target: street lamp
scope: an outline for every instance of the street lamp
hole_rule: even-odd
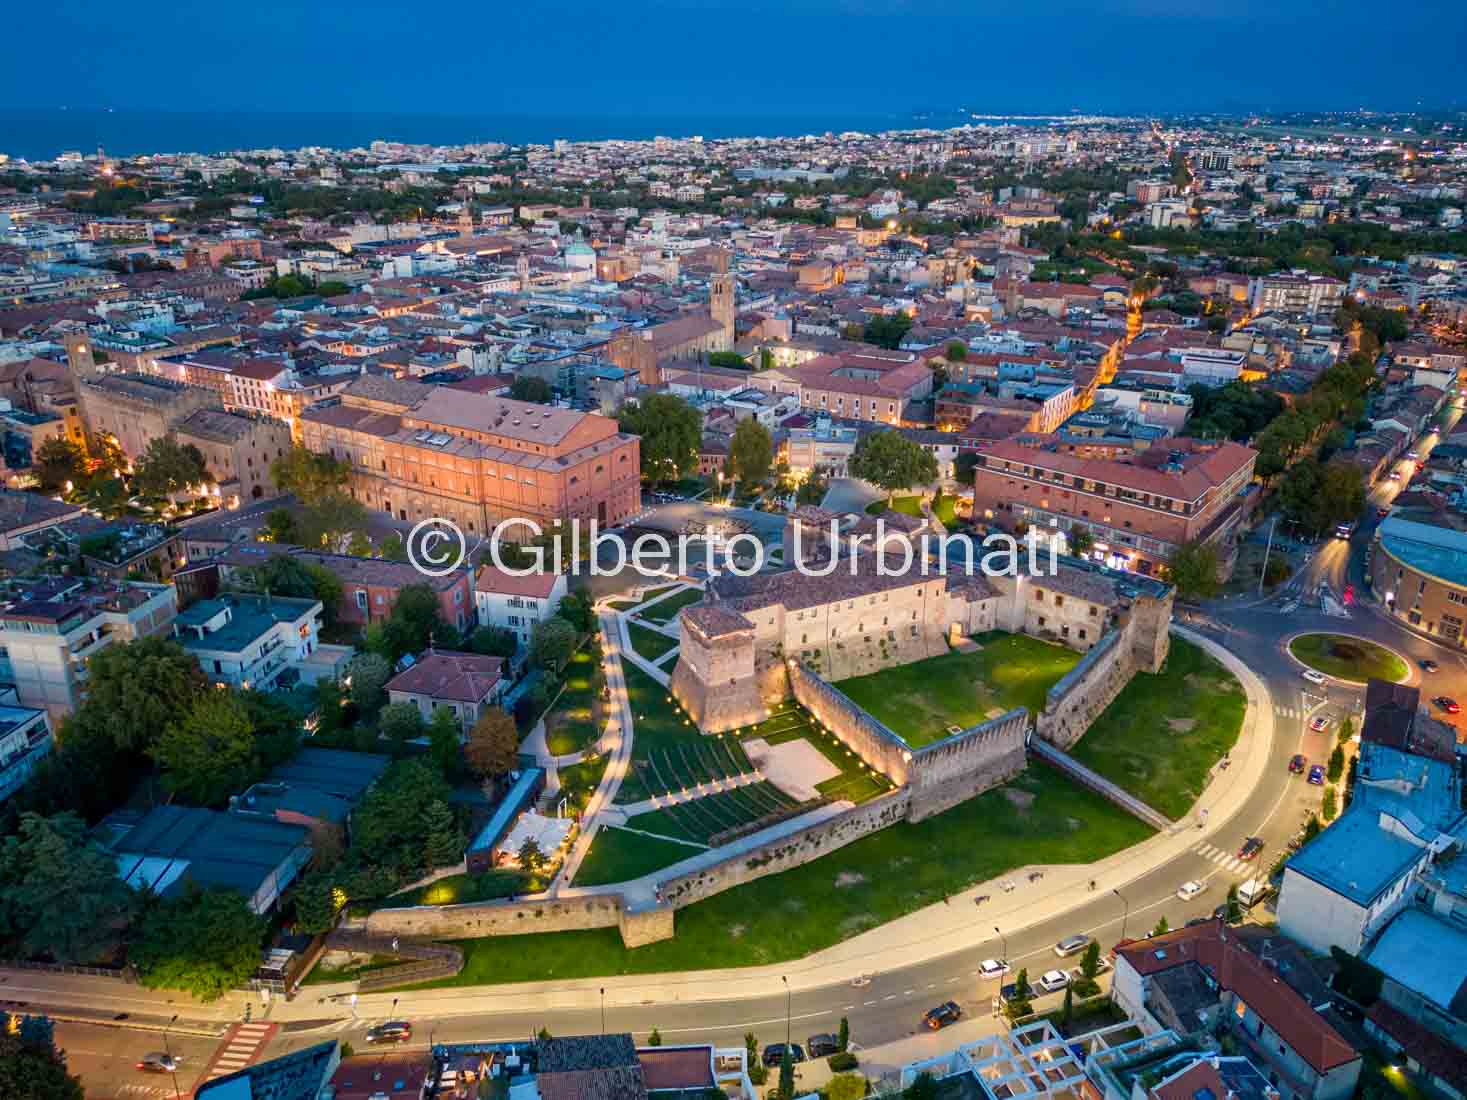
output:
[[[176,1064],[172,1059],[170,1047],[168,1041],[168,1031],[176,1022],[179,1016],[175,1013],[170,1019],[163,1031],[163,1036],[165,1051],[165,1056],[169,1065],[175,1090],[175,1100],[180,1100],[181,1095],[176,1072]]]
[[[1002,946],[1002,961],[1005,965],[1009,964],[1006,938],[998,926],[994,926],[994,931],[1000,938]]]
[[[787,976],[782,975],[781,979],[785,987],[787,996],[786,1033],[786,1050],[788,1050],[791,1039],[791,1013],[792,995]]]
[[[1123,942],[1126,938],[1126,927],[1128,919],[1128,911],[1129,907],[1128,902],[1118,889],[1113,889],[1113,894],[1123,902],[1123,917],[1121,933],[1121,939]]]

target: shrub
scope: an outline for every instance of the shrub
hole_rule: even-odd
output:
[[[848,1051],[841,1051],[829,1056],[828,1064],[832,1072],[838,1073],[853,1070],[858,1066],[859,1062],[855,1053]]]
[[[827,1100],[859,1100],[866,1095],[867,1083],[864,1077],[857,1074],[842,1074],[832,1078],[826,1089]]]
[[[1328,760],[1326,771],[1326,777],[1332,783],[1338,782],[1343,775],[1345,763],[1343,750],[1340,746],[1336,746]]]
[[[1330,822],[1336,817],[1338,811],[1336,790],[1332,786],[1325,789],[1321,809],[1321,816],[1325,822]]]

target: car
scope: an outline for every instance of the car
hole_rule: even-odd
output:
[[[1323,766],[1316,764],[1310,768],[1308,775],[1308,783],[1315,785],[1324,785],[1325,779],[1325,770]]]
[[[1397,471],[1392,470],[1389,475],[1389,480],[1394,482],[1401,481],[1401,474]]]
[[[840,1044],[836,1035],[828,1033],[820,1033],[807,1038],[806,1048],[810,1057],[815,1058],[827,1057],[840,1051]]]
[[[771,1068],[780,1065],[783,1060],[786,1044],[782,1043],[774,1043],[766,1046],[762,1054],[762,1061],[765,1066]],[[798,1044],[789,1044],[792,1063],[800,1063],[805,1061],[806,1056],[802,1047]]]
[[[1009,983],[1001,986],[998,995],[998,999],[1005,1004],[1013,1002],[1018,1000],[1016,983]]]
[[[1302,678],[1311,683],[1318,685],[1324,685],[1327,681],[1327,677],[1323,674],[1313,669],[1306,669],[1301,672]]]
[[[1406,458],[1409,460],[1414,461],[1418,460],[1420,456],[1418,451],[1414,450],[1411,450],[1406,453]]]
[[[958,1021],[962,1015],[962,1008],[955,1001],[948,1001],[929,1010],[923,1017],[923,1023],[929,1030],[939,1030]]]
[[[1389,506],[1379,506],[1376,511],[1377,517],[1380,518],[1385,518],[1389,516],[1391,510]]]
[[[1419,662],[1420,667],[1424,672],[1431,673],[1435,673],[1439,671],[1440,666],[1435,660],[1429,659],[1424,659]]]
[[[1062,970],[1051,970],[1043,974],[1038,980],[1037,984],[1040,989],[1048,993],[1058,992],[1066,988],[1070,981],[1069,976]]]
[[[1296,754],[1292,758],[1289,764],[1289,772],[1295,774],[1301,774],[1307,769],[1307,760],[1305,756],[1301,754]]]
[[[412,1028],[410,1022],[398,1020],[396,1021],[387,1021],[373,1027],[367,1031],[365,1038],[368,1043],[387,1043],[408,1041],[412,1036]]]
[[[1237,858],[1246,862],[1255,859],[1263,849],[1265,845],[1263,839],[1255,836],[1247,838],[1237,853]]]
[[[1434,698],[1433,702],[1437,707],[1446,713],[1451,714],[1456,714],[1460,712],[1460,706],[1454,699],[1444,696]]]
[[[1201,893],[1205,888],[1203,883],[1193,880],[1183,883],[1176,893],[1178,898],[1185,901],[1189,901]]]
[[[1061,958],[1076,954],[1085,949],[1093,939],[1087,934],[1079,934],[1064,938],[1054,946],[1054,953]]]
[[[1010,967],[1006,960],[986,959],[980,963],[979,972],[981,977],[985,979],[997,979],[1010,972]]]
[[[1309,729],[1314,732],[1322,732],[1329,727],[1329,720],[1325,717],[1321,715],[1312,718],[1309,723]]]
[[[136,1068],[145,1072],[162,1073],[176,1072],[182,1060],[166,1052],[151,1052],[144,1055],[136,1064]]]

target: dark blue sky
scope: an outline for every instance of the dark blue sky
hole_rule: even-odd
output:
[[[1464,102],[1462,75],[1467,66],[1467,2],[1415,0],[1394,6],[1361,0],[1047,0],[1042,4],[931,0],[647,0],[631,2],[493,0],[460,8],[382,0],[248,0],[244,3],[64,0],[11,6],[0,52],[0,101],[13,108],[102,107],[204,111],[274,111],[567,116],[589,111],[606,117],[848,116],[962,106],[991,111],[1282,109],[1437,106]]]

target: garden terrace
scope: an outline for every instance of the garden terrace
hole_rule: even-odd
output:
[[[628,634],[633,648],[645,661],[654,662],[680,645],[678,639],[633,621],[628,624]]]
[[[701,588],[690,588],[683,592],[661,600],[638,613],[643,618],[649,621],[660,623],[670,622],[682,608],[703,600],[704,594]]]
[[[626,823],[628,828],[711,846],[718,846],[748,832],[769,826],[812,806],[793,799],[767,780],[696,798],[671,803],[665,807],[635,816]]]
[[[1048,690],[1079,662],[1081,655],[1067,647],[1023,635],[990,632],[975,639],[980,648],[967,652],[954,652],[838,682],[834,686],[916,749],[948,737],[952,729],[965,730],[1021,706],[1035,716],[1044,710]]]

